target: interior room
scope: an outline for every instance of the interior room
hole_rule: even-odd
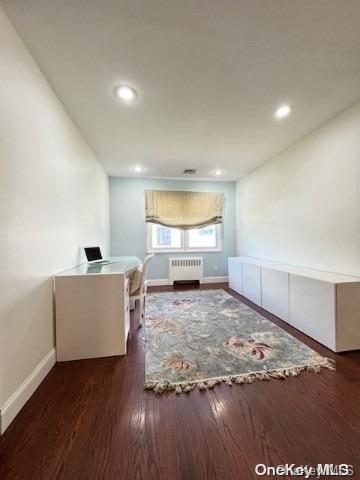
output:
[[[0,480],[42,480],[219,480],[269,478],[360,478],[360,133],[360,2],[356,0],[259,0],[245,1],[81,0],[58,2],[47,0],[0,0],[0,427]]]

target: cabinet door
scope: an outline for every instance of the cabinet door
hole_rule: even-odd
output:
[[[344,283],[336,285],[336,289],[337,299],[336,303],[337,313],[337,328],[336,351],[356,350],[360,349],[360,282],[353,283]]]
[[[229,283],[229,287],[235,291],[240,294],[242,294],[243,290],[242,283],[242,266],[241,259],[237,257],[230,257],[228,260],[228,267]]]
[[[290,273],[290,280],[289,284],[290,292],[290,319],[289,323],[303,332],[329,348],[335,351],[335,285],[330,283],[296,275]]]
[[[289,322],[289,275],[287,272],[279,271],[267,268],[261,267],[262,308],[272,313],[283,320]]]
[[[255,265],[243,262],[242,264],[243,280],[243,295],[250,300],[261,307],[261,279],[260,266]]]

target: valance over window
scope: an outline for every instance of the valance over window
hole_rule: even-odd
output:
[[[224,197],[224,193],[201,192],[179,191],[149,190],[145,190],[146,202],[146,222],[155,223],[169,227],[184,229],[198,228],[214,224],[222,223]]]

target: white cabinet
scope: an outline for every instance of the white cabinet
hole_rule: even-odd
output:
[[[229,261],[229,286],[250,300],[336,352],[360,349],[360,277],[356,277],[272,262],[246,257],[231,257]]]
[[[240,257],[230,257],[228,260],[229,287],[241,295],[243,293],[242,272],[242,263]]]
[[[289,274],[286,272],[275,270],[268,268],[261,268],[261,283],[262,307],[276,316],[288,322],[289,320]]]
[[[243,295],[257,305],[261,307],[261,271],[259,266],[248,263],[243,262],[242,270],[243,272]]]
[[[316,279],[290,274],[290,319],[289,323],[301,331],[334,350],[336,349],[336,342],[335,335],[336,331],[335,322],[335,285],[331,283],[320,281]]]

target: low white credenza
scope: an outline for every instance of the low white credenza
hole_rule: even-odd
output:
[[[119,355],[126,355],[127,341],[130,325],[129,298],[129,280],[127,276],[138,267],[140,260],[136,257],[118,257],[112,259],[112,263],[106,264],[82,264],[60,273],[55,276],[56,332],[56,343],[57,361],[63,361]]]
[[[229,285],[232,289],[316,340],[336,352],[360,349],[360,277],[351,276],[316,270],[246,257],[230,257],[228,261]]]

